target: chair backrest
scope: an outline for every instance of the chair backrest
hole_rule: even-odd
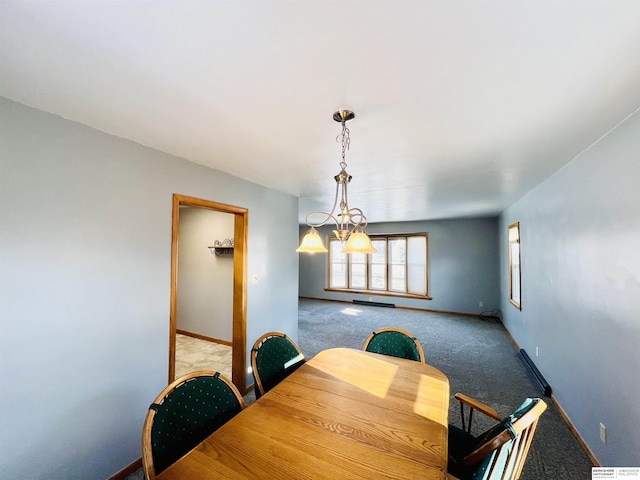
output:
[[[149,408],[143,428],[142,441],[142,453],[143,465],[146,478],[150,480],[195,447],[209,435],[233,417],[245,407],[244,399],[230,380],[218,372],[208,371],[198,371],[184,375],[173,382],[159,394]]]
[[[470,478],[481,480],[516,480],[520,477],[540,417],[547,407],[546,403],[540,398],[528,398],[514,412],[499,423],[478,437],[476,445],[472,451],[464,457],[463,463],[470,468]]]
[[[423,349],[420,343],[413,334],[403,329],[390,327],[375,330],[369,335],[362,346],[362,350],[413,360],[425,363],[425,357]]]
[[[251,361],[256,398],[259,398],[294,371],[306,361],[304,356],[298,345],[285,334],[280,332],[269,332],[260,337],[254,344],[251,353]]]

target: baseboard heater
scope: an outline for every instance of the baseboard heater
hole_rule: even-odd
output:
[[[368,301],[353,299],[352,302],[354,304],[383,307],[394,308],[395,308],[395,304],[391,303],[378,302]]]
[[[538,386],[545,396],[550,397],[551,393],[551,387],[542,375],[533,362],[524,349],[519,350],[519,356],[521,360],[524,365],[527,372],[530,377],[536,384]]]

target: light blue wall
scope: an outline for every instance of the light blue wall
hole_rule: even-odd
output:
[[[636,114],[504,212],[501,218],[501,286],[505,324],[521,347],[526,349],[552,387],[554,394],[600,463],[607,466],[640,466],[640,319],[640,134],[640,114]],[[507,224],[520,221],[522,258],[522,312],[508,304]],[[599,423],[607,426],[607,444],[600,443]],[[539,347],[539,357],[535,358],[535,347]]]
[[[0,478],[105,479],[140,458],[141,427],[149,404],[167,383],[168,370],[172,193],[176,193],[249,208],[248,265],[249,280],[257,273],[258,283],[248,282],[247,353],[257,336],[270,330],[282,330],[297,339],[298,259],[296,255],[298,199],[10,101],[0,98],[0,243]]]
[[[429,290],[432,300],[420,300],[397,297],[361,295],[326,291],[327,254],[300,254],[300,271],[299,275],[300,295],[310,297],[349,301],[354,299],[367,300],[372,297],[373,301],[393,303],[399,306],[468,313],[473,313],[500,308],[499,291],[499,270],[498,217],[488,218],[409,222],[369,224],[367,228],[368,234],[415,233],[429,233]],[[331,228],[325,226],[319,230],[324,239],[331,234]],[[300,239],[309,228],[300,227]],[[479,306],[480,301],[484,302],[484,307]]]

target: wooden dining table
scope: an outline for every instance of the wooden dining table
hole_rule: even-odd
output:
[[[161,480],[222,478],[287,479],[446,479],[449,396],[448,378],[435,367],[414,361],[346,348],[334,348],[320,352],[280,383],[217,430],[194,449],[156,477]]]

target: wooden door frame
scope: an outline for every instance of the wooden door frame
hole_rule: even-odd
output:
[[[179,214],[180,206],[185,206],[203,208],[234,215],[233,319],[232,334],[232,381],[239,391],[244,393],[248,391],[246,384],[246,321],[247,299],[247,251],[248,209],[177,194],[173,194],[172,228],[171,267],[170,322],[169,368],[168,379],[169,383],[173,382],[175,375],[177,312],[177,271],[179,227]]]

